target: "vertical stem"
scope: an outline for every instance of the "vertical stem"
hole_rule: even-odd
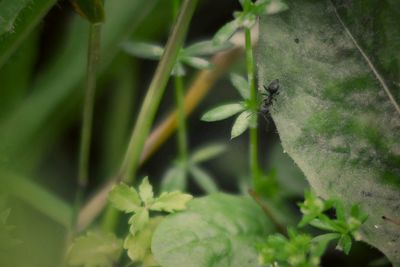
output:
[[[254,63],[252,46],[251,39],[251,32],[249,28],[245,28],[245,39],[246,61],[247,73],[248,77],[248,81],[250,89],[250,96],[251,108],[254,113],[258,112],[257,111],[257,94],[255,86],[254,69]],[[257,124],[256,120],[250,127],[249,153],[249,161],[253,186],[256,186],[257,184],[259,174],[258,157],[258,143]]]
[[[165,51],[157,67],[156,71],[148,89],[132,133],[129,142],[126,152],[117,177],[119,181],[123,181],[129,184],[134,181],[135,176],[142,152],[144,144],[154,120],[155,115],[174,65],[185,38],[188,28],[198,0],[185,0],[183,3],[169,39],[166,46]],[[111,208],[110,204],[106,210],[106,215],[104,220],[103,229],[114,230],[118,219],[119,213]]]
[[[78,182],[78,187],[75,200],[73,221],[71,226],[75,232],[77,218],[88,180],[88,172],[92,126],[94,102],[96,83],[97,69],[99,61],[101,32],[101,24],[90,24],[90,28],[88,48],[87,73],[85,85],[85,94],[82,118],[82,123],[80,144],[79,159]]]
[[[129,144],[120,171],[120,176],[125,182],[129,183],[133,182],[144,144],[154,120],[155,114],[164,91],[169,77],[187,32],[188,26],[197,4],[197,0],[185,0],[182,5],[181,10],[171,35],[169,39],[163,56],[157,68],[142,105],[138,118],[131,136]]]
[[[184,102],[183,81],[183,77],[181,76],[176,76],[175,79],[175,92],[177,107],[177,111],[178,131],[177,136],[180,162],[186,166],[188,156],[187,141],[187,134],[185,117]]]

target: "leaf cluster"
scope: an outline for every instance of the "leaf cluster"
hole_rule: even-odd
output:
[[[233,13],[234,18],[233,20],[225,24],[215,35],[213,39],[217,44],[226,42],[238,29],[242,28],[246,28],[250,29],[256,24],[258,16],[266,14],[279,12],[287,9],[287,5],[283,1],[279,0],[258,0],[254,2],[251,0],[239,0],[242,7],[242,11],[237,11]]]
[[[305,193],[305,201],[299,204],[301,212],[303,213],[303,217],[299,224],[300,228],[308,224],[321,230],[332,232],[334,239],[338,239],[337,248],[341,250],[346,254],[349,254],[352,244],[352,237],[356,240],[360,240],[361,236],[359,232],[359,229],[363,223],[367,220],[368,215],[362,212],[359,205],[357,204],[352,205],[350,211],[346,210],[342,201],[338,199],[331,199],[324,201],[316,196],[313,192],[309,191]],[[324,212],[333,208],[336,210],[336,218],[333,219],[329,217]]]
[[[225,43],[216,44],[212,41],[200,41],[189,46],[185,48],[181,48],[172,71],[171,75],[176,76],[186,76],[186,69],[184,65],[190,66],[196,69],[209,69],[213,67],[212,63],[208,61],[205,57],[227,49],[231,47],[230,43],[225,42]],[[154,60],[160,60],[163,54],[165,49],[161,46],[157,44],[133,41],[128,41],[121,44],[122,50],[130,55],[142,58]]]
[[[311,235],[300,233],[293,229],[288,230],[288,237],[278,234],[269,236],[265,242],[258,245],[260,256],[260,262],[266,266],[299,267],[314,267],[319,266],[320,258],[324,253],[329,243],[334,240],[338,240],[337,248],[341,250],[346,254],[349,254],[352,243],[352,237],[356,240],[360,240],[359,228],[367,220],[367,215],[362,213],[358,205],[353,205],[348,213],[343,204],[340,200],[329,199],[325,201],[318,197],[312,191],[305,191],[305,202],[299,204],[303,216],[298,226],[300,228],[308,224],[324,231],[330,232],[313,237]],[[324,213],[332,209],[336,209],[336,218],[331,218]]]
[[[134,188],[122,183],[113,188],[109,195],[109,200],[114,207],[126,213],[133,213],[129,220],[130,228],[129,233],[124,242],[124,247],[127,251],[129,256],[134,262],[139,261],[143,262],[147,266],[155,265],[150,248],[152,236],[155,229],[162,219],[161,215],[150,218],[150,211],[160,211],[170,213],[186,209],[186,203],[192,199],[191,195],[182,193],[178,191],[168,192],[164,192],[158,197],[154,196],[153,188],[146,176],[140,185],[138,191]]]
[[[237,74],[231,74],[230,77],[231,82],[235,88],[242,98],[242,100],[235,103],[225,104],[219,106],[212,109],[207,112],[202,116],[201,120],[209,122],[217,121],[226,119],[235,115],[239,114],[236,119],[232,127],[231,134],[231,139],[237,137],[246,131],[250,127],[256,127],[256,111],[257,107],[253,105],[250,99],[250,93],[249,84],[247,80],[243,77]]]

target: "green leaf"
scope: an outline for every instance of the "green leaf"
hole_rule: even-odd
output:
[[[208,173],[197,166],[193,164],[192,164],[189,169],[190,173],[192,174],[193,178],[196,183],[197,184],[208,194],[214,193],[218,191],[218,187],[214,180],[213,179]]]
[[[181,62],[177,61],[174,66],[171,73],[172,76],[185,76],[186,74],[186,70],[184,66]]]
[[[201,120],[209,122],[212,121],[216,121],[225,119],[230,117],[236,114],[241,111],[245,110],[244,109],[243,105],[238,103],[233,103],[235,104],[227,104],[219,106],[207,112],[202,116]]]
[[[30,0],[2,0],[0,3],[0,16],[4,17],[0,24],[4,26],[3,31],[11,29],[11,31],[0,36],[0,69],[4,64],[8,60],[40,22],[46,14],[57,1],[55,0],[38,0],[34,1]],[[26,8],[22,8],[23,4],[27,5]],[[14,16],[18,13],[17,17]],[[19,9],[22,12],[18,12]]]
[[[210,144],[202,147],[194,151],[190,157],[190,161],[193,163],[200,163],[214,158],[218,156],[226,150],[226,146],[223,144],[216,143],[214,144]]]
[[[105,18],[104,4],[104,0],[72,0],[72,3],[74,8],[76,12],[86,19],[91,23],[95,24],[104,22]]]
[[[329,233],[327,234],[319,235],[313,238],[312,241],[313,242],[318,244],[318,249],[317,247],[316,255],[321,256],[324,254],[329,243],[333,240],[340,238],[340,234],[334,233]]]
[[[352,245],[352,241],[350,236],[348,235],[342,235],[339,240],[338,245],[337,244],[338,249],[343,250],[343,251],[347,256],[349,253]]]
[[[230,76],[231,83],[233,84],[234,88],[238,91],[242,98],[246,100],[250,98],[250,88],[248,83],[247,80],[240,75],[233,73]]]
[[[180,163],[176,163],[170,168],[167,171],[163,177],[161,183],[161,187],[160,191],[162,192],[179,191],[185,191],[186,189],[187,181],[187,177],[185,168]]]
[[[70,124],[79,104],[81,87],[79,86],[85,77],[87,49],[81,49],[87,44],[88,34],[88,27],[87,22],[76,16],[68,25],[61,47],[54,53],[54,57],[48,62],[43,70],[35,77],[35,81],[30,89],[30,94],[20,105],[8,111],[7,116],[1,120],[0,129],[0,152],[12,162],[18,162],[18,169],[24,172],[20,167],[30,167],[40,161],[64,130],[66,126]],[[126,35],[137,29],[140,24],[158,0],[140,0],[136,1],[126,0],[106,1],[107,21],[102,28],[102,42],[101,63],[99,67],[99,75],[104,72],[119,50],[118,45]],[[53,4],[55,0],[35,0],[30,9],[24,9],[21,13],[27,12],[17,25],[16,32],[11,35],[3,36],[0,41],[0,65],[2,65],[4,57],[9,57],[10,47],[18,49],[18,45],[36,24],[36,20],[40,20],[43,15]],[[61,110],[64,112],[55,112]]]
[[[259,16],[262,15],[266,14],[271,15],[287,10],[288,8],[284,1],[280,0],[257,0],[252,10],[252,13]]]
[[[132,235],[136,235],[135,234],[143,229],[149,221],[149,213],[147,209],[145,208],[138,208],[135,213],[129,220],[129,224],[131,225],[130,230],[130,232]]]
[[[219,44],[221,44],[227,42],[229,39],[235,32],[238,29],[239,25],[236,20],[232,20],[234,21],[229,22],[226,24],[221,28],[217,32],[214,36],[213,38],[213,42],[218,45]]]
[[[190,66],[197,69],[210,69],[214,66],[207,60],[199,57],[184,57],[180,59],[180,60]]]
[[[231,132],[231,139],[235,138],[242,134],[243,133],[250,127],[250,123],[252,118],[252,113],[249,111],[244,111],[238,116],[233,125]]]
[[[25,8],[30,4],[31,0],[4,0],[0,1],[0,36],[7,32],[12,32],[14,29],[14,25],[19,14],[21,10]]]
[[[140,42],[125,42],[121,44],[121,49],[127,53],[134,56],[141,58],[145,58],[149,59],[158,60],[160,59],[164,51],[164,48],[158,45]]]
[[[154,195],[152,186],[149,182],[147,175],[146,177],[144,177],[139,187],[139,193],[140,197],[145,204],[146,205],[147,205],[151,204],[154,200]]]
[[[178,266],[193,267],[226,266],[234,267],[253,266],[258,266],[258,256],[255,245],[263,236],[272,231],[273,226],[266,218],[259,206],[249,198],[235,196],[224,194],[214,194],[206,197],[195,199],[189,203],[189,208],[185,211],[168,216],[158,227],[153,235],[152,250],[157,262],[164,267],[174,267]]]
[[[187,208],[186,206],[189,201],[193,198],[191,195],[182,193],[178,191],[173,191],[175,192],[165,192],[160,195],[154,202],[150,207],[150,210],[158,211],[162,211],[169,212],[169,213],[177,211],[184,210]]]
[[[69,251],[68,256],[68,261],[69,265],[73,266],[96,267],[108,267],[117,261],[121,253],[122,249],[122,241],[116,238],[114,234],[110,233],[97,232],[89,231],[84,235],[76,238]]]
[[[318,219],[314,219],[309,222],[310,226],[311,225],[322,230],[331,231],[336,232],[337,230],[338,229],[331,225],[333,224],[323,221],[322,221]]]
[[[119,210],[126,212],[126,213],[135,212],[139,209],[141,205],[141,201],[137,192],[134,188],[122,183],[114,187],[109,194],[109,200],[113,206]]]
[[[381,216],[386,213],[400,219],[400,210],[394,208],[399,204],[400,176],[399,168],[400,150],[393,149],[400,146],[400,132],[396,125],[400,125],[399,94],[400,85],[389,81],[397,80],[400,63],[400,54],[392,51],[400,51],[400,39],[394,37],[400,34],[399,22],[400,18],[394,10],[400,10],[400,1],[390,1],[389,5],[380,6],[377,1],[366,2],[358,0],[352,1],[301,1],[286,1],[290,7],[288,11],[272,16],[267,16],[260,21],[260,40],[258,48],[259,85],[274,78],[281,78],[281,92],[271,110],[271,114],[277,127],[284,148],[303,171],[314,190],[322,197],[340,199],[349,207],[355,203],[359,203],[362,210],[368,215],[368,219],[360,229],[361,239],[378,248],[396,265],[400,265],[400,239],[393,241],[393,236],[400,236],[400,228],[387,223],[382,222]],[[374,21],[375,27],[371,28],[367,20]],[[338,3],[336,8],[331,2]],[[303,23],[307,17],[307,24]]]
[[[201,41],[191,45],[187,47],[183,50],[184,54],[188,56],[201,56],[212,55],[218,52],[228,49],[232,47],[232,44],[225,42],[227,43],[215,44],[212,40],[208,40],[206,41]]]
[[[127,249],[127,253],[130,259],[134,262],[144,262],[146,266],[156,266],[155,262],[152,255],[151,248],[151,243],[154,231],[158,226],[163,219],[163,218],[159,216],[157,217],[152,217],[142,230],[134,235],[130,234],[127,237],[124,242],[124,248]]]

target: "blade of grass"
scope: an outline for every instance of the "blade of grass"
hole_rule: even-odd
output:
[[[52,140],[51,136],[60,133],[60,129],[65,128],[62,124],[62,115],[67,107],[75,105],[82,96],[78,94],[79,84],[83,79],[85,74],[85,50],[80,48],[87,42],[87,25],[83,19],[77,17],[73,22],[64,45],[49,66],[38,78],[30,90],[32,94],[19,106],[9,112],[8,116],[0,122],[0,149],[12,164],[16,159],[25,158],[27,147],[38,144],[35,148],[41,150],[48,146],[48,139]],[[137,28],[146,15],[157,1],[153,0],[141,1],[121,0],[117,1],[106,1],[106,8],[108,12],[107,22],[104,26],[101,54],[103,54],[100,72],[104,71],[111,62],[119,50],[118,44],[128,34]]]

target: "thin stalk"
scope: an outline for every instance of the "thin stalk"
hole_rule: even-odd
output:
[[[185,117],[184,96],[183,76],[175,76],[175,93],[177,108],[178,131],[177,136],[178,145],[179,153],[179,158],[181,162],[186,166],[187,161],[188,157],[188,150],[187,133]]]
[[[156,71],[147,91],[146,95],[140,110],[136,124],[131,135],[126,153],[117,176],[117,180],[130,184],[134,182],[135,177],[146,138],[149,134],[157,110],[179,52],[183,44],[194,11],[197,4],[197,0],[185,0],[182,5],[180,12],[169,39],[166,45],[165,51],[157,67]],[[119,213],[115,211],[108,205],[104,219],[103,229],[109,230],[113,231],[118,220]]]
[[[255,113],[257,112],[257,94],[255,86],[254,69],[254,62],[252,46],[251,39],[251,33],[250,29],[246,28],[245,31],[245,42],[246,60],[246,64],[250,95],[251,110]],[[256,122],[250,127],[249,153],[249,161],[252,180],[254,186],[256,186],[259,178],[258,152],[258,138],[257,127]]]
[[[72,227],[73,231],[76,231],[77,218],[82,202],[83,197],[88,181],[88,170],[90,153],[90,149],[92,126],[95,93],[97,70],[99,62],[100,50],[101,28],[101,24],[91,24],[90,27],[88,50],[87,73],[85,85],[85,94],[82,118],[82,123],[80,144],[79,159],[78,182],[78,187],[75,200]]]
[[[261,197],[253,190],[251,190],[250,188],[249,193],[251,196],[257,203],[262,209],[263,211],[275,226],[277,231],[281,233],[282,235],[287,236],[287,232],[285,226],[281,224],[266,203],[262,201]]]
[[[197,4],[197,0],[185,0],[182,5],[181,10],[171,35],[167,43],[164,54],[157,68],[142,105],[139,115],[132,134],[129,143],[119,174],[120,179],[121,179],[127,183],[133,183],[137,169],[144,144],[154,120],[155,115],[165,89],[168,80],[178,55],[180,49],[184,41],[189,25],[193,13]]]

